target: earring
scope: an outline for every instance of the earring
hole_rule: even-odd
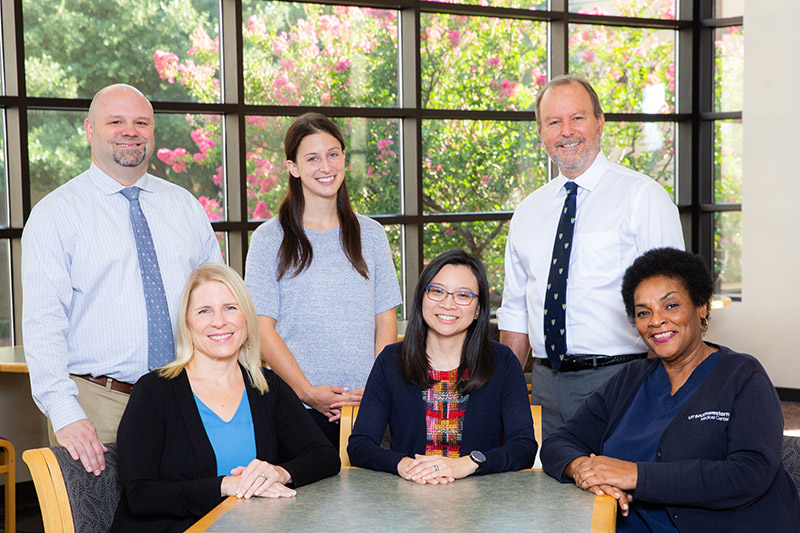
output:
[[[479,315],[479,313],[477,313],[474,315],[474,319],[478,319]]]
[[[638,337],[636,342],[636,346],[642,350],[642,352],[646,352],[649,351],[649,348],[641,337]],[[640,347],[639,342],[641,341],[643,345],[643,346]]]
[[[701,326],[700,328],[703,333],[707,332],[709,328],[709,318],[707,314],[705,317],[701,317],[700,322]]]

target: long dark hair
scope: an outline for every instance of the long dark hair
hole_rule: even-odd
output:
[[[489,337],[489,320],[490,308],[488,283],[483,265],[477,257],[462,250],[454,249],[443,253],[436,257],[423,269],[416,287],[405,336],[400,355],[400,370],[406,380],[423,390],[430,388],[435,382],[428,373],[430,366],[426,351],[428,327],[423,318],[422,309],[422,300],[426,297],[425,288],[445,265],[463,265],[471,269],[478,283],[478,298],[479,314],[467,330],[462,350],[460,363],[458,369],[458,389],[463,394],[469,394],[479,389],[489,381],[494,371],[494,360],[492,355]]]
[[[313,256],[313,248],[303,228],[302,221],[305,203],[301,180],[289,174],[289,183],[288,192],[279,207],[278,216],[283,232],[283,239],[278,252],[278,280],[288,273],[292,278],[310,266]],[[339,220],[342,249],[355,270],[365,278],[369,279],[368,268],[362,254],[360,224],[350,202],[346,182],[342,182],[337,194],[337,213]],[[324,115],[317,113],[306,113],[295,120],[287,131],[284,142],[286,159],[295,162],[300,144],[305,137],[320,132],[328,133],[339,141],[343,153],[345,149],[344,138],[338,127]]]

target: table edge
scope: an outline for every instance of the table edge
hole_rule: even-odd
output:
[[[187,529],[185,533],[193,533],[204,532],[235,506],[239,503],[240,499],[235,496],[229,496],[208,513],[205,515],[193,525]]]

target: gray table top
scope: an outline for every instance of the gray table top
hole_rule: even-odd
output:
[[[570,484],[561,484],[541,471],[524,471],[466,478],[447,485],[419,485],[390,474],[358,469],[343,469],[339,475],[298,489],[296,498],[275,500],[260,498],[240,501],[208,528],[208,532],[285,531],[499,531],[514,530],[552,532],[567,531],[590,531],[595,496]]]

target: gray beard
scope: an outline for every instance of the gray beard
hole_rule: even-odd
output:
[[[125,155],[120,154],[115,150],[112,155],[114,162],[124,167],[136,167],[140,165],[144,162],[147,152],[146,148],[142,148],[140,151],[130,152]]]

